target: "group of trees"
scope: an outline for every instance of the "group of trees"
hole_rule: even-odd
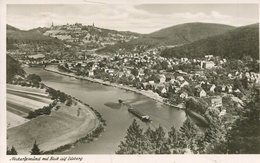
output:
[[[30,119],[35,118],[41,115],[48,115],[50,114],[53,107],[57,104],[57,100],[58,100],[63,103],[64,103],[68,106],[71,106],[73,102],[72,98],[63,92],[61,92],[61,91],[50,88],[49,88],[46,90],[54,101],[47,106],[45,106],[42,108],[32,111],[29,112],[27,118]]]
[[[28,114],[27,118],[30,119],[35,118],[41,115],[49,115],[51,113],[51,109],[56,105],[56,101],[53,102],[47,106],[42,107],[44,108],[37,109],[33,111],[30,111]]]
[[[39,155],[43,154],[43,151],[41,151],[36,141],[35,139],[35,141],[32,148],[30,152],[31,155]],[[18,155],[18,153],[15,148],[16,147],[12,146],[11,149],[7,148],[7,155]]]
[[[226,144],[228,152],[229,153],[237,154],[238,153],[250,154],[255,153],[260,153],[260,104],[260,100],[259,87],[258,89],[254,89],[254,91],[252,91],[252,96],[248,99],[250,99],[250,101],[246,103],[245,107],[239,112],[239,117],[232,126],[232,129],[228,131],[227,136],[227,142]]]
[[[7,75],[6,78],[6,82],[9,83],[13,80],[14,76],[17,75],[24,76],[25,74],[25,72],[21,67],[20,63],[11,57],[12,56],[6,55],[6,67],[7,65],[6,70]]]
[[[29,80],[34,86],[39,87],[39,85],[42,80],[40,76],[35,74],[30,74],[27,76],[27,80]]]
[[[160,126],[154,130],[148,128],[145,132],[139,125],[135,119],[128,129],[125,138],[125,140],[120,143],[118,151],[115,152],[118,154],[162,154],[181,153],[185,153],[190,148],[194,149],[198,146],[194,140],[198,132],[198,129],[192,121],[188,117],[178,132],[173,126],[166,137],[165,130]]]
[[[49,93],[49,94],[52,98],[53,99],[57,99],[61,102],[63,103],[69,98],[71,98],[63,92],[62,92],[58,90],[56,90],[52,88],[49,88],[45,91]]]

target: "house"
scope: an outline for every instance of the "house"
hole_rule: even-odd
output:
[[[205,55],[205,58],[209,59],[213,58],[213,55]]]
[[[90,77],[94,76],[94,71],[92,70],[91,69],[88,73],[89,78]]]
[[[223,85],[222,86],[221,91],[224,92],[228,91],[227,90],[227,86]]]
[[[180,87],[183,88],[181,87],[187,86],[190,84],[186,81],[184,81],[181,85]]]
[[[214,107],[222,107],[222,97],[221,96],[217,96],[212,98],[211,99],[211,106]]]
[[[248,72],[246,72],[245,75],[247,78],[250,78],[250,73]]]
[[[227,85],[228,93],[232,93],[233,92],[232,88],[233,88],[230,84],[228,87]]]
[[[126,72],[125,72],[127,77],[131,75],[131,70],[127,69]]]
[[[188,61],[188,58],[181,58],[181,62],[185,62]]]
[[[156,88],[158,92],[159,93],[163,94],[167,93],[167,90],[164,85],[157,85],[157,88]]]
[[[214,83],[210,88],[210,92],[213,92],[214,94],[215,90],[216,87]]]
[[[147,89],[147,86],[150,84],[148,82],[144,82],[143,84],[142,82],[142,87],[145,89]]]
[[[171,78],[170,83],[173,84],[177,81],[173,78]]]
[[[160,83],[165,83],[166,79],[165,75],[160,75]]]
[[[154,85],[156,83],[154,81],[150,81],[148,82],[150,85]]]
[[[180,98],[185,99],[189,96],[188,95],[186,92],[182,92],[180,95]]]
[[[226,113],[226,109],[223,109],[219,114],[218,116],[221,117],[225,115]]]
[[[211,69],[212,68],[216,65],[215,64],[213,61],[201,61],[201,68]]]
[[[184,81],[185,79],[184,80],[183,76],[178,76],[175,78],[179,81]]]
[[[161,91],[162,95],[163,94],[167,93],[167,89],[164,87]]]
[[[205,90],[198,85],[196,86],[195,87],[195,95],[199,97],[205,97],[207,94]]]
[[[114,73],[114,69],[105,69],[105,72],[110,74]]]
[[[140,69],[138,73],[138,76],[144,76],[145,74],[143,69]]]
[[[204,97],[208,94],[205,92],[205,90],[202,89],[199,93],[199,97]]]

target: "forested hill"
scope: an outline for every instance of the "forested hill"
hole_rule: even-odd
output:
[[[10,39],[25,41],[32,40],[30,41],[39,40],[49,40],[52,38],[42,35],[42,33],[35,31],[24,31],[14,27],[10,25],[7,25],[7,38]]]
[[[150,37],[152,39],[161,40],[166,44],[170,45],[181,44],[189,43],[198,40],[223,33],[230,30],[234,29],[235,27],[227,25],[220,24],[202,23],[185,23],[187,24],[182,24],[166,28],[160,30],[147,35],[146,37]]]
[[[235,58],[240,59],[246,56],[250,56],[255,59],[259,59],[259,23],[250,25],[247,26],[239,27],[233,30],[226,32],[222,34],[203,39],[181,46],[167,49],[160,54],[164,57],[186,57],[190,58],[197,57],[202,57],[206,55],[211,55],[222,56],[226,58]]]
[[[6,66],[7,70],[6,68],[7,77],[6,78],[7,82],[10,82],[15,75],[23,76],[25,73],[25,72],[21,67],[18,61],[17,61],[8,55],[6,55],[6,62],[7,68]]]
[[[31,31],[33,30],[28,31],[24,31],[9,25],[7,25],[7,31],[6,35],[7,41],[7,50],[12,49],[19,49],[19,48],[32,50],[33,51],[36,49],[44,50],[43,49],[50,51],[52,49],[62,49],[64,48],[64,44],[59,40],[46,36],[44,36],[41,32],[37,31]]]
[[[138,46],[142,45],[150,47],[161,45],[179,45],[193,42],[194,41],[212,36],[220,34],[226,32],[235,28],[236,27],[221,24],[203,23],[185,23],[187,24],[182,24],[165,28],[155,32],[148,34],[143,35],[136,39],[130,41],[126,43],[122,43],[116,44],[112,46],[109,46],[99,51],[102,52],[114,52],[119,49],[122,48],[122,49],[131,50]]]

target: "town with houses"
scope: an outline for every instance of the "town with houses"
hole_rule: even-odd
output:
[[[57,65],[60,71],[68,72],[76,75],[110,82],[135,88],[141,90],[151,91],[157,94],[164,99],[164,102],[171,104],[179,108],[184,108],[185,101],[190,98],[204,99],[210,103],[208,105],[219,110],[219,116],[224,116],[228,111],[221,109],[223,105],[222,98],[231,94],[232,99],[243,107],[243,103],[241,99],[245,93],[235,81],[242,81],[248,85],[256,85],[260,84],[260,74],[253,72],[233,70],[223,71],[227,63],[227,59],[212,55],[207,55],[203,58],[198,59],[180,58],[164,58],[159,55],[164,48],[163,47],[149,49],[143,52],[139,52],[136,47],[131,53],[121,49],[115,54],[111,56],[97,55],[96,53],[83,55],[83,52],[75,58],[75,57],[67,59],[46,59],[44,54],[39,54],[27,56],[20,60],[24,64],[32,66],[45,66],[49,64],[53,64]],[[52,27],[54,30],[60,27]]]

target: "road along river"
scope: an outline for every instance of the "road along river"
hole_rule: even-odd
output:
[[[78,79],[43,70],[42,68],[25,68],[25,70],[28,74],[33,73],[41,76],[43,82],[48,86],[71,95],[93,107],[102,114],[103,118],[106,120],[107,126],[105,130],[97,140],[89,143],[77,145],[76,147],[62,153],[60,154],[114,154],[118,147],[120,141],[124,139],[127,129],[134,119],[137,119],[138,123],[144,128],[150,127],[154,128],[160,125],[167,131],[174,125],[177,130],[186,119],[186,115],[184,111],[163,104],[155,101],[145,96],[132,92],[113,87]],[[149,115],[152,121],[151,123],[144,123],[127,110],[127,106],[118,103],[118,99],[122,99],[143,113]]]

